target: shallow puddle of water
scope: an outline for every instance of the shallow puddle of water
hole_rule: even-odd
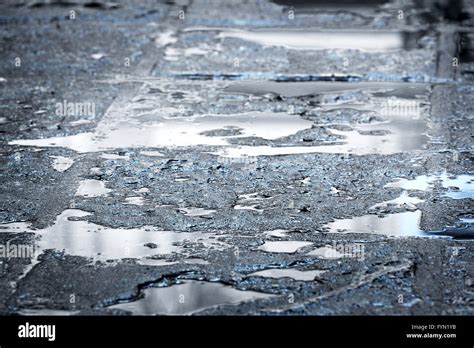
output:
[[[301,248],[307,246],[312,245],[312,242],[298,241],[268,241],[256,249],[267,252],[280,253],[293,253],[297,251]]]
[[[253,112],[223,115],[208,114],[188,116],[184,116],[184,111],[176,107],[157,108],[155,99],[142,98],[150,87],[144,86],[142,90],[132,102],[120,108],[109,110],[93,132],[44,139],[16,140],[9,143],[16,145],[47,147],[65,147],[80,152],[96,152],[127,148],[148,147],[152,148],[198,146],[202,145],[224,147],[213,153],[226,157],[235,157],[316,153],[351,153],[357,155],[362,155],[374,153],[389,154],[422,148],[427,141],[425,120],[417,115],[396,116],[389,113],[387,121],[374,124],[363,124],[353,125],[353,129],[348,131],[340,131],[336,125],[323,124],[332,134],[342,137],[339,141],[315,146],[274,147],[270,146],[248,146],[232,147],[231,140],[247,137],[256,137],[268,140],[273,140],[292,135],[312,127],[313,121],[305,119],[296,114],[290,114],[283,112]],[[336,82],[243,82],[233,83],[226,87],[214,85],[220,92],[259,95],[271,93],[283,96],[290,97],[361,91],[380,103],[387,103],[394,98],[398,101],[425,101],[431,86],[426,84],[361,82],[348,83]],[[113,154],[101,154],[102,158],[116,160],[129,158]],[[336,108],[351,108],[349,104],[324,105],[325,107]],[[161,156],[162,153],[155,151],[145,151],[141,153],[148,156]],[[381,111],[378,106],[369,105],[367,109],[376,112]],[[385,132],[375,134],[372,132],[380,130]],[[229,133],[229,128],[235,131]]]
[[[372,214],[345,219],[337,220],[324,226],[329,230],[329,233],[369,233],[383,235],[391,237],[450,237],[456,239],[474,239],[474,225],[464,222],[464,226],[451,227],[447,227],[440,230],[425,231],[420,229],[421,212],[420,210],[391,214],[381,217]]]
[[[120,228],[111,228],[99,225],[86,221],[76,220],[92,214],[76,209],[68,209],[59,215],[53,225],[41,230],[32,230],[27,223],[0,224],[0,232],[31,232],[36,233],[41,237],[37,243],[40,250],[52,249],[59,250],[64,250],[66,254],[86,257],[102,261],[113,259],[134,258],[139,259],[159,254],[164,255],[175,253],[190,253],[193,249],[189,246],[203,245],[207,248],[222,250],[229,246],[218,240],[218,235],[212,233],[161,231],[152,226],[146,226],[139,228],[126,229]]]
[[[413,179],[408,179],[402,178],[392,183],[385,185],[385,187],[394,188],[400,188],[406,190],[413,190],[426,191],[429,189],[433,189],[437,186],[448,190],[442,194],[453,199],[474,198],[474,179],[472,175],[462,175],[456,176],[445,173],[437,175],[420,175]]]
[[[60,156],[51,156],[49,157],[53,159],[53,169],[59,172],[63,172],[70,168],[73,164],[75,162],[71,159],[66,157]]]
[[[91,197],[95,197],[106,196],[112,190],[105,187],[106,182],[98,180],[92,179],[87,179],[81,181],[78,189],[75,195],[78,196]]]
[[[265,210],[263,209],[258,208],[260,205],[260,201],[270,199],[273,197],[265,197],[261,196],[257,191],[256,193],[244,194],[239,194],[237,200],[236,204],[237,203],[234,207],[234,209],[239,210],[250,210],[255,211],[261,213]]]
[[[311,281],[318,277],[327,271],[316,270],[308,271],[301,271],[294,269],[268,269],[266,270],[259,271],[247,275],[247,277],[254,276],[266,277],[271,278],[291,278],[296,280],[305,281]]]
[[[168,118],[164,115],[153,115],[153,121],[141,122],[131,116],[127,122],[105,122],[99,125],[94,133],[83,133],[70,136],[28,140],[17,140],[9,143],[13,145],[19,145],[45,147],[62,147],[69,148],[78,152],[94,152],[114,149],[144,147],[166,147],[175,146],[179,147],[204,145],[215,146],[229,145],[228,139],[253,136],[265,139],[272,140],[294,134],[302,130],[310,128],[314,122],[303,119],[297,115],[292,115],[285,113],[254,112],[245,114],[227,115],[208,115],[189,117]],[[240,134],[225,136],[207,136],[206,132],[223,128],[225,127],[236,127],[240,129]]]
[[[288,230],[278,229],[276,230],[268,231],[264,232],[265,235],[270,237],[283,238],[287,237]]]
[[[326,225],[330,233],[371,233],[395,237],[426,236],[419,227],[421,211],[417,211],[411,212],[405,212],[387,215],[383,217],[380,217],[376,215],[368,215],[356,217],[348,219],[340,219]]]
[[[403,117],[392,117],[389,121],[372,124],[362,124],[353,126],[354,130],[344,131],[338,130],[327,125],[325,126],[330,133],[343,137],[336,142],[315,146],[299,146],[283,147],[261,146],[243,146],[223,148],[213,153],[223,157],[234,157],[236,158],[254,156],[271,156],[295,154],[324,153],[364,155],[373,154],[392,154],[409,151],[423,149],[429,140],[426,134],[427,129],[426,120],[421,118]],[[378,131],[382,131],[382,133],[373,133]]]
[[[128,205],[132,205],[143,206],[144,204],[144,198],[140,196],[135,196],[133,197],[129,197],[125,198],[125,202],[124,204]]]
[[[425,96],[429,91],[430,87],[428,84],[418,83],[388,82],[293,82],[256,81],[247,81],[243,82],[236,82],[229,85],[224,89],[225,92],[246,94],[259,96],[273,94],[288,98],[310,96],[325,94],[332,94],[353,91],[364,91],[370,94],[377,94],[397,97],[400,98],[413,98],[417,96]]]
[[[234,206],[234,209],[239,210],[249,210],[259,212],[257,213],[261,213],[265,210],[263,209],[258,209],[258,204],[250,205],[244,205],[238,204]]]
[[[424,202],[424,200],[414,197],[409,196],[407,192],[404,191],[400,196],[392,200],[390,200],[380,203],[376,204],[369,208],[370,209],[375,209],[384,208],[389,206],[400,207],[406,207],[414,209],[416,209],[416,204],[418,204]]]
[[[175,178],[174,181],[177,182],[185,182],[190,180],[190,178],[188,177],[177,177],[179,178]]]
[[[243,302],[272,297],[273,295],[251,291],[243,291],[218,283],[214,283],[198,281],[186,281],[186,282],[168,287],[152,288],[148,288],[143,291],[144,297],[134,302],[122,303],[107,307],[110,309],[119,309],[128,311],[136,315],[189,315],[210,308],[221,305],[232,304],[237,304]]]
[[[268,30],[244,30],[232,29],[221,31],[218,35],[219,38],[236,38],[266,46],[271,46],[284,47],[289,49],[304,50],[321,50],[346,49],[368,51],[383,51],[409,49],[418,47],[414,38],[415,35],[407,32],[389,31],[379,30],[375,31],[363,30],[327,30],[323,31],[307,30],[280,30],[276,29]]]
[[[184,208],[179,208],[180,212],[187,216],[204,216],[213,215],[216,211],[216,210],[200,208],[198,207],[188,207]]]
[[[179,261],[172,261],[164,259],[144,258],[145,259],[140,259],[136,262],[141,265],[152,266],[167,266],[171,265],[178,264],[181,262]],[[186,264],[193,264],[206,265],[210,264],[210,262],[206,260],[198,258],[194,258],[190,257],[192,258],[187,258],[180,261]]]

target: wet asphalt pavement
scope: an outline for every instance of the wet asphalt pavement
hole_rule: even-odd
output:
[[[353,315],[474,315],[472,122],[474,115],[474,1],[375,1],[356,6],[349,2],[308,2],[232,1],[37,1],[2,1],[0,21],[0,163],[0,315],[20,314],[92,315],[156,314]]]

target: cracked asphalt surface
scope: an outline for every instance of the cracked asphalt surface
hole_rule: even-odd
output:
[[[0,257],[0,315],[34,314],[103,315],[144,314],[142,303],[152,289],[177,289],[163,294],[165,304],[150,301],[147,314],[262,315],[474,315],[472,121],[474,115],[473,50],[474,2],[461,0],[450,6],[441,1],[373,1],[368,6],[331,8],[329,1],[318,5],[299,2],[131,1],[116,2],[64,1],[8,1],[0,3],[0,91],[0,178],[0,252],[13,245],[34,246],[33,257]],[[208,301],[231,288],[242,294],[264,295],[242,301]],[[92,102],[94,112],[58,111],[58,104],[74,104]],[[287,270],[290,276],[276,277],[251,274],[263,270]],[[307,271],[321,271],[311,280],[297,279]],[[192,284],[185,294],[182,285]]]

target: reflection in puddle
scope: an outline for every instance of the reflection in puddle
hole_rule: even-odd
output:
[[[94,133],[83,133],[70,136],[41,139],[13,141],[9,144],[46,147],[65,147],[80,152],[94,152],[121,148],[212,145],[218,146],[228,145],[228,139],[253,136],[271,140],[294,134],[305,129],[311,128],[313,122],[303,119],[297,115],[292,115],[284,113],[253,112],[244,114],[228,115],[205,115],[201,116],[169,118],[164,115],[153,115],[153,122],[148,121],[142,123],[132,116],[124,122],[100,123]],[[230,126],[240,128],[240,134],[227,136],[206,136],[205,132]]]
[[[404,191],[400,196],[392,200],[390,200],[380,203],[376,204],[369,208],[370,209],[375,209],[384,208],[389,206],[400,207],[404,207],[414,209],[416,209],[416,204],[423,202],[425,201],[416,197],[411,197]]]
[[[406,190],[415,190],[426,191],[434,188],[437,186],[449,190],[443,194],[453,199],[461,199],[474,197],[474,183],[472,175],[463,175],[455,176],[444,173],[439,175],[420,175],[413,179],[408,179],[402,178],[395,182],[385,185],[385,187],[394,188],[400,188]]]
[[[135,315],[189,315],[210,308],[221,305],[230,304],[237,304],[243,302],[272,297],[273,295],[250,291],[243,291],[218,283],[191,281],[186,282],[168,287],[154,288],[148,288],[143,291],[144,297],[136,301],[127,303],[122,303],[108,307],[110,309],[119,309],[131,312]]]
[[[177,182],[185,182],[190,180],[190,178],[188,177],[177,177],[179,178],[175,178],[174,181]]]
[[[368,215],[356,217],[348,219],[342,219],[325,225],[329,230],[330,233],[338,233],[342,232],[347,233],[370,233],[379,234],[387,236],[399,237],[420,236],[426,236],[419,227],[421,215],[421,211],[416,211],[412,212],[405,212],[392,214],[382,217],[375,215]]]
[[[276,230],[268,231],[264,232],[265,235],[270,237],[283,238],[287,237],[288,230],[278,229]]]
[[[304,30],[242,30],[234,29],[232,30],[225,30],[219,33],[218,38],[235,38],[244,40],[267,46],[276,46],[299,50],[344,49],[348,49],[368,51],[378,51],[397,50],[411,48],[416,48],[416,40],[411,40],[411,36],[407,33],[392,31],[387,31],[379,30],[375,31],[337,30],[314,31]]]
[[[364,91],[373,94],[378,93],[393,96],[400,98],[412,98],[415,96],[425,96],[429,91],[429,85],[421,83],[381,82],[353,82],[349,83],[345,82],[290,82],[255,81],[232,83],[223,90],[230,93],[239,93],[260,96],[271,94],[279,95],[286,98],[310,96],[325,94],[333,94],[352,91]]]
[[[129,197],[125,198],[125,203],[123,204],[130,205],[135,205],[140,206],[144,205],[144,201],[143,197],[137,196],[133,197]]]
[[[373,124],[366,124],[354,126],[355,130],[345,131],[339,130],[326,126],[332,134],[344,137],[339,141],[343,144],[331,144],[316,146],[300,146],[282,147],[260,146],[243,146],[221,149],[213,153],[223,157],[228,157],[271,156],[295,154],[324,153],[339,153],[359,155],[378,154],[393,154],[402,152],[422,149],[428,141],[426,133],[427,128],[425,120],[421,119],[406,117],[392,117],[390,121]],[[382,131],[382,133],[377,133],[377,131]]]
[[[164,259],[148,258],[145,258],[137,260],[137,263],[141,265],[152,266],[167,266],[177,264],[181,262],[179,261],[172,261]],[[182,260],[180,261],[186,264],[193,264],[206,265],[210,264],[210,262],[206,260],[198,258],[194,258],[190,257]]]
[[[474,226],[468,222],[462,221],[465,225],[456,227],[447,227],[440,230],[436,230],[424,231],[420,229],[421,210],[412,211],[392,214],[381,217],[374,215],[367,215],[345,219],[341,219],[325,225],[325,227],[329,229],[329,233],[370,233],[394,237],[450,237],[456,239],[474,239]],[[321,252],[328,252],[324,248],[321,248]]]
[[[238,195],[237,201],[235,207],[234,205],[234,209],[239,210],[250,210],[255,211],[261,213],[265,210],[264,209],[260,209],[260,202],[264,200],[272,199],[272,197],[268,197],[260,195],[257,191],[256,193],[244,194],[242,194]]]
[[[93,179],[87,179],[81,181],[78,189],[75,195],[78,196],[91,197],[95,197],[106,196],[109,192],[113,191],[112,190],[105,187],[106,182]]]
[[[63,172],[70,168],[74,162],[72,159],[66,157],[60,156],[50,156],[50,158],[53,158],[53,169],[59,172]]]
[[[257,248],[257,250],[261,250],[266,252],[281,253],[294,253],[299,249],[306,246],[312,245],[312,242],[298,241],[269,241],[264,243],[264,244]]]
[[[215,210],[201,208],[191,207],[187,207],[185,208],[179,208],[180,212],[187,216],[205,216],[214,214],[217,211]]]
[[[142,258],[159,254],[163,255],[175,253],[187,254],[193,252],[191,246],[200,246],[220,250],[225,249],[228,245],[218,240],[218,235],[212,233],[161,231],[152,226],[146,226],[139,228],[126,229],[120,228],[111,228],[99,225],[86,221],[76,220],[92,214],[76,209],[69,209],[62,212],[56,219],[54,225],[41,230],[32,230],[27,223],[2,224],[0,232],[31,232],[39,234],[41,237],[38,243],[40,250],[52,249],[59,250],[64,250],[66,254],[81,256],[103,261],[110,259],[135,258]],[[152,249],[148,245],[155,245]]]
[[[268,269],[266,270],[259,271],[247,275],[247,277],[254,276],[266,277],[271,278],[291,278],[296,280],[307,281],[311,281],[318,277],[327,271],[314,270],[310,271],[301,271],[294,269]]]
[[[236,114],[203,114],[186,116],[188,109],[169,106],[159,108],[160,99],[149,95],[150,84],[145,83],[138,95],[127,105],[110,109],[93,132],[44,139],[16,140],[9,144],[49,147],[65,147],[80,152],[94,152],[137,147],[157,147],[216,146],[222,147],[213,153],[225,157],[266,156],[314,153],[349,153],[357,155],[374,154],[389,154],[420,149],[428,142],[426,120],[418,114],[421,109],[415,108],[418,113],[411,112],[409,106],[427,105],[430,86],[426,84],[406,83],[348,82],[291,82],[287,83],[269,82],[242,82],[230,84],[226,87],[215,85],[209,86],[219,95],[237,94],[262,95],[274,94],[286,97],[295,97],[333,94],[329,101],[345,92],[349,93],[347,104],[321,104],[321,113],[325,113],[328,109],[351,109],[355,101],[361,103],[367,111],[384,116],[385,122],[352,125],[352,129],[343,131],[336,125],[320,124],[340,140],[322,143],[317,146],[244,146],[232,147],[237,139],[248,137],[255,137],[271,141],[293,135],[313,127],[313,120],[304,119],[297,114],[288,114],[284,112],[251,112]],[[127,159],[128,157],[108,153],[101,156],[107,159]],[[161,152],[145,150],[142,154],[149,156],[162,156]],[[244,204],[238,204],[237,209],[243,208]]]

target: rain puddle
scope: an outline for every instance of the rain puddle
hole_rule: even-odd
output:
[[[356,217],[348,219],[341,219],[325,225],[326,228],[328,228],[330,233],[370,233],[396,237],[427,236],[419,227],[421,216],[421,211],[416,211],[412,212],[405,212],[387,215],[383,217],[380,217],[376,215],[368,215]]]
[[[424,231],[420,229],[421,211],[417,210],[413,211],[392,214],[381,217],[380,216],[371,214],[347,219],[340,219],[323,226],[328,229],[330,233],[366,233],[377,234],[392,237],[449,237],[457,239],[469,240],[474,239],[474,227],[471,223],[460,220],[465,225],[459,226],[447,227],[440,230],[436,230]]]
[[[134,258],[138,259],[156,255],[168,255],[174,253],[181,253],[185,255],[193,251],[192,247],[203,247],[222,250],[229,246],[217,238],[223,236],[212,233],[163,231],[151,226],[127,229],[119,228],[111,228],[78,219],[91,215],[91,213],[75,209],[67,209],[60,214],[53,225],[44,229],[38,230],[31,229],[27,223],[0,224],[0,232],[32,232],[37,234],[41,237],[37,244],[40,250],[53,249],[63,251],[67,254],[81,256],[102,261],[113,259]]]
[[[112,191],[112,190],[105,187],[106,182],[93,179],[87,179],[81,181],[78,189],[75,195],[77,196],[92,197],[97,197],[109,195],[107,194]]]
[[[269,156],[299,154],[322,153],[365,155],[372,154],[382,154],[386,155],[409,151],[422,149],[427,144],[429,139],[426,134],[427,128],[426,121],[420,118],[419,119],[408,117],[392,117],[389,121],[371,124],[366,124],[354,125],[352,130],[338,130],[335,126],[324,125],[332,134],[343,137],[338,143],[334,142],[318,146],[299,146],[283,147],[261,146],[243,146],[223,148],[213,153],[223,157],[239,158],[244,157]]]
[[[342,139],[315,146],[293,146],[289,147],[257,146],[240,146],[220,149],[213,154],[225,157],[248,157],[319,153],[341,153],[358,155],[377,154],[391,154],[422,149],[429,141],[427,134],[428,128],[426,120],[423,116],[423,105],[428,104],[427,97],[430,88],[428,84],[414,83],[393,83],[359,82],[350,83],[334,82],[290,82],[286,83],[263,81],[234,83],[226,87],[225,91],[231,93],[237,93],[260,96],[272,94],[288,98],[329,94],[338,95],[345,92],[363,92],[371,101],[357,102],[351,101],[356,95],[351,95],[349,100],[343,103],[331,104],[324,103],[320,104],[322,113],[339,109],[357,109],[372,112],[376,115],[382,116],[385,121],[359,124],[351,124],[351,129],[341,130],[340,125],[323,124],[319,125]]]
[[[265,210],[263,209],[259,209],[260,203],[260,201],[270,199],[273,197],[266,197],[262,196],[258,193],[251,193],[249,194],[242,194],[238,195],[237,201],[235,207],[234,205],[234,209],[239,210],[250,210],[255,211],[261,213]]]
[[[264,232],[264,236],[265,235],[270,237],[283,238],[287,237],[288,230],[278,229],[276,230],[268,231]]]
[[[178,264],[181,262],[179,261],[172,261],[164,259],[146,258],[145,259],[141,259],[136,262],[141,265],[152,266],[167,266],[171,265]],[[193,264],[206,265],[210,264],[210,262],[206,260],[198,258],[187,258],[180,261],[186,264]]]
[[[186,282],[168,287],[152,288],[145,289],[142,293],[144,297],[138,300],[132,302],[116,304],[108,307],[110,309],[119,309],[131,312],[135,315],[188,315],[199,312],[203,310],[221,305],[236,304],[243,302],[272,297],[273,295],[252,291],[243,291],[218,283],[214,283],[199,281],[186,281]]]
[[[308,246],[313,244],[311,242],[299,241],[268,241],[262,245],[257,248],[257,250],[261,250],[266,252],[281,253],[294,253],[303,247]]]
[[[424,202],[425,201],[416,197],[410,197],[407,192],[404,191],[400,196],[392,200],[390,200],[380,203],[376,204],[369,208],[370,210],[374,209],[385,208],[390,206],[397,207],[403,207],[407,208],[416,209],[416,204],[418,204],[422,202]]]
[[[179,178],[175,178],[174,181],[177,182],[185,182],[190,180],[190,178],[188,177],[177,177]]]
[[[143,206],[144,204],[144,198],[139,196],[134,196],[136,197],[129,197],[125,198],[125,202],[124,204],[128,205],[132,205]]]
[[[429,91],[429,85],[421,83],[381,82],[286,82],[264,81],[249,81],[247,82],[236,82],[231,84],[224,89],[225,92],[260,96],[272,94],[288,98],[310,96],[325,94],[338,94],[343,92],[356,91],[365,91],[372,94],[379,93],[385,96],[391,96],[401,98],[412,98],[415,96],[421,96],[426,95]]]
[[[52,165],[54,170],[58,171],[59,172],[63,172],[70,168],[74,162],[72,159],[66,157],[60,156],[51,156],[49,157],[53,159],[53,163]]]
[[[179,208],[180,212],[187,216],[203,216],[212,215],[217,211],[215,210],[200,208],[192,207],[188,207],[186,208]]]
[[[402,178],[395,182],[385,185],[385,187],[394,188],[400,188],[406,190],[413,190],[426,191],[429,189],[433,189],[436,187],[442,187],[448,191],[442,194],[453,199],[474,198],[474,180],[472,175],[462,175],[456,176],[445,173],[437,175],[420,175],[413,179]]]
[[[266,277],[271,278],[291,278],[296,280],[305,281],[311,281],[318,277],[327,271],[314,270],[310,271],[301,271],[294,269],[268,269],[266,270],[259,271],[247,275],[247,277],[254,276]]]
[[[259,44],[265,46],[275,46],[298,50],[328,50],[339,49],[344,50],[349,49],[353,50],[372,51],[374,52],[417,48],[416,38],[420,37],[413,33],[396,31],[376,30],[378,31],[360,30],[331,30],[317,31],[303,30],[281,30],[277,29],[267,30],[243,30],[233,29],[231,30],[223,30],[218,35],[219,38],[235,38]]]
[[[210,115],[168,118],[166,114],[151,114],[152,120],[143,123],[139,119],[140,115],[130,116],[127,122],[115,121],[99,123],[95,133],[83,133],[70,136],[28,140],[15,140],[9,144],[44,147],[62,147],[69,148],[78,152],[94,152],[122,148],[148,147],[193,146],[203,145],[216,146],[229,145],[228,139],[243,137],[257,137],[272,140],[291,135],[305,129],[311,128],[313,122],[303,119],[297,115],[292,115],[285,113],[254,112],[249,113],[230,115]],[[239,134],[224,136],[207,136],[207,132],[222,129],[226,127],[235,127],[239,129]]]
[[[225,88],[218,86],[219,92],[257,95],[274,94],[286,97],[295,97],[330,94],[337,95],[346,92],[363,94],[372,101],[365,106],[371,112],[380,113],[385,110],[386,121],[377,123],[352,125],[352,129],[342,131],[338,125],[323,124],[319,125],[342,139],[314,146],[287,146],[283,147],[261,146],[232,146],[236,139],[248,137],[255,137],[271,141],[283,138],[311,128],[314,121],[305,119],[297,114],[282,112],[251,112],[236,114],[210,114],[183,116],[186,111],[176,107],[156,108],[156,100],[142,97],[150,88],[146,83],[139,95],[124,106],[111,107],[93,132],[83,133],[69,136],[40,139],[16,140],[9,144],[44,147],[64,147],[80,152],[91,152],[108,151],[116,149],[148,147],[152,148],[198,146],[218,146],[222,148],[210,153],[225,157],[267,156],[312,153],[349,153],[360,155],[376,153],[389,154],[420,149],[428,142],[426,121],[419,115],[410,113],[407,108],[400,109],[399,103],[416,106],[423,101],[425,104],[430,85],[413,83],[341,82],[234,82]],[[321,104],[321,113],[339,108],[344,109],[355,107],[350,103],[345,104]],[[106,159],[128,159],[128,156],[107,153],[100,156]],[[162,156],[161,152],[145,150],[142,154],[149,156]],[[243,208],[238,204],[237,209]]]

